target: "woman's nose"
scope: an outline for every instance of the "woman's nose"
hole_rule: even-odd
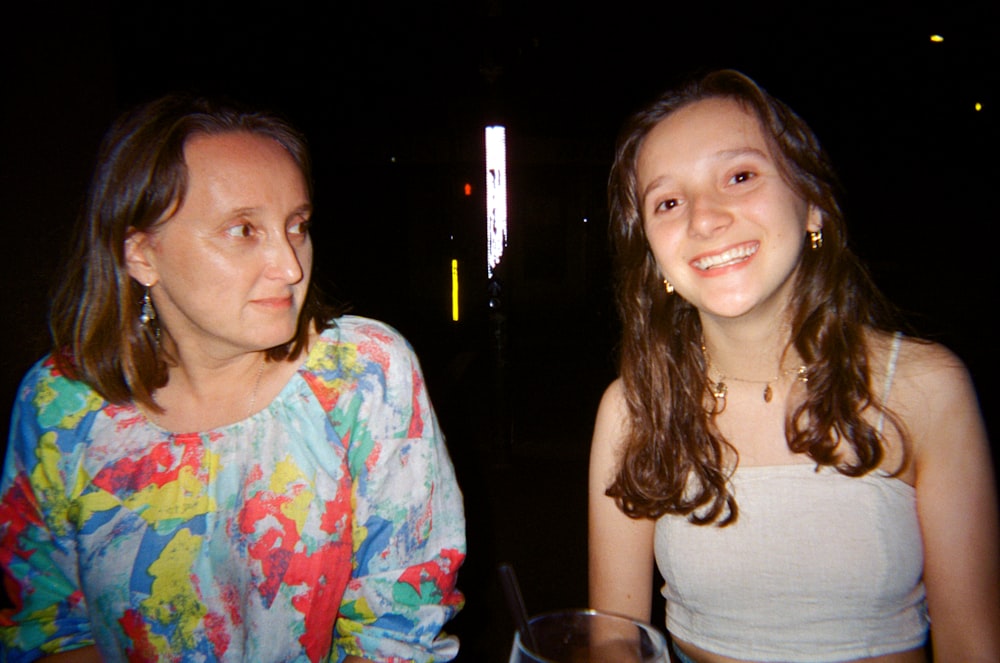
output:
[[[733,218],[730,210],[715,197],[709,194],[704,194],[692,198],[690,205],[690,220],[689,227],[692,234],[708,237],[729,226],[732,222]]]
[[[281,279],[291,284],[299,282],[304,276],[302,261],[297,248],[284,233],[271,237],[267,244],[268,275],[272,278]]]

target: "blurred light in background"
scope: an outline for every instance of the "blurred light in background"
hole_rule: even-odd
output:
[[[452,307],[452,320],[456,322],[459,320],[459,288],[458,265],[458,259],[452,259],[451,264],[452,287],[451,291]]]
[[[507,201],[506,178],[505,126],[487,126],[485,130],[486,156],[486,201],[487,265],[488,277],[492,278],[496,267],[501,260],[507,241]]]

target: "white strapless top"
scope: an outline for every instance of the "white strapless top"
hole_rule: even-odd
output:
[[[923,555],[913,487],[877,472],[858,478],[847,477],[826,466],[817,472],[815,465],[792,465],[738,468],[731,482],[740,511],[737,522],[727,527],[691,525],[683,516],[663,516],[657,521],[655,532],[656,563],[666,582],[662,592],[667,601],[667,629],[675,636],[709,651],[735,658],[759,661],[832,662],[908,650],[924,644],[929,626],[922,580]]]

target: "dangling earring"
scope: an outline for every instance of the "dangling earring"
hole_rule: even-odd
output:
[[[140,315],[139,318],[141,324],[147,327],[157,319],[156,312],[151,300],[149,286],[147,285],[143,297]]]
[[[823,238],[822,229],[817,230],[809,232],[809,237],[811,244],[812,250],[816,250],[820,249],[823,245]]]
[[[674,293],[674,286],[666,279],[663,280],[665,291],[668,295]]]

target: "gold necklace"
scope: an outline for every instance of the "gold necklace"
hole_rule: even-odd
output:
[[[784,370],[774,377],[768,380],[755,380],[740,378],[723,374],[715,381],[709,380],[709,388],[714,397],[724,407],[728,391],[727,380],[752,384],[764,384],[762,396],[765,403],[770,403],[773,398],[773,390],[771,384],[776,383],[783,378],[795,374],[797,382],[808,383],[807,366],[801,365],[797,367]],[[704,343],[702,343],[701,348],[705,359],[706,371],[706,378],[711,362],[710,356]]]
[[[805,365],[801,365],[796,368],[787,369],[776,376],[768,380],[753,380],[740,378],[732,376],[720,375],[717,381],[709,381],[711,391],[714,397],[718,400],[724,401],[728,392],[728,387],[725,381],[728,380],[752,384],[763,384],[764,388],[762,394],[763,399],[765,403],[770,403],[773,398],[773,390],[771,384],[777,382],[783,378],[792,375],[796,376],[797,381],[804,383],[808,382],[808,378],[806,374],[807,368]]]

